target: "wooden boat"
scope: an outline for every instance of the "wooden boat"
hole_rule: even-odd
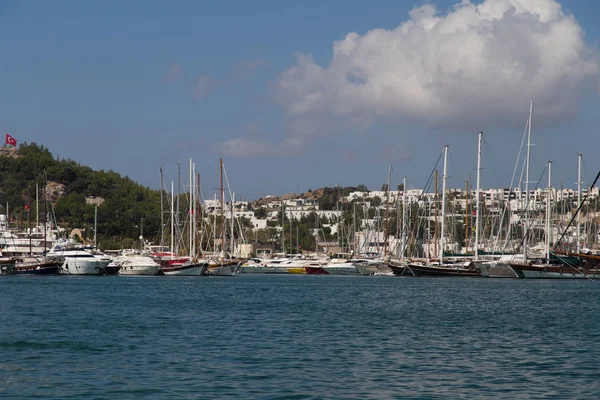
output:
[[[477,277],[481,276],[479,272],[474,268],[473,268],[471,263],[466,263],[448,264],[428,264],[408,263],[406,266],[406,271],[403,275],[445,277]]]
[[[60,272],[60,268],[63,263],[63,260],[42,258],[44,259],[31,258],[33,259],[24,259],[13,264],[6,272],[6,274],[15,275],[58,275]]]

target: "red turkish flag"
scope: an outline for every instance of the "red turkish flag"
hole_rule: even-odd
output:
[[[5,135],[5,144],[9,145],[14,146],[16,147],[17,143],[17,140],[7,133]]]

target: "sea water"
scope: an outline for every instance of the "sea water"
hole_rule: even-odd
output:
[[[530,399],[539,398],[600,398],[600,282],[587,281],[499,280],[479,278],[424,278],[242,275],[235,277],[39,277],[0,276],[0,398],[43,399],[205,399],[242,398],[273,399],[411,398],[416,399],[484,398]]]

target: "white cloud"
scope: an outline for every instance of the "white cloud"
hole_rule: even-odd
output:
[[[181,68],[181,67],[178,63],[172,62],[169,66],[167,73],[167,80],[172,81],[174,81],[179,80],[183,78],[183,74]]]
[[[574,117],[583,96],[597,86],[600,72],[598,51],[585,43],[583,30],[574,17],[564,12],[560,4],[553,0],[487,0],[477,5],[465,0],[442,16],[431,3],[411,10],[409,19],[392,30],[374,29],[363,35],[351,33],[341,40],[334,42],[332,60],[327,66],[318,65],[309,54],[297,54],[297,64],[282,73],[276,85],[276,98],[284,107],[292,125],[309,125],[313,120],[313,130],[299,132],[292,130],[288,134],[306,140],[307,136],[325,134],[319,131],[322,121],[335,125],[342,121],[372,121],[381,117],[402,118],[438,127],[484,129],[520,124],[526,119],[529,99],[535,98],[534,121],[550,123]]]
[[[250,157],[275,156],[279,154],[279,150],[277,146],[271,143],[261,140],[241,137],[231,139],[218,143],[213,146],[213,150],[221,154],[236,157]]]
[[[208,75],[200,75],[202,76],[198,77],[193,88],[193,92],[195,97],[201,97],[207,94],[211,88],[213,84],[213,79]]]

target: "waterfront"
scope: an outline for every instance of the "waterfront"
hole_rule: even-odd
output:
[[[1,397],[58,399],[79,398],[453,398],[593,398],[600,390],[597,380],[600,343],[600,322],[597,316],[600,291],[599,283],[585,280],[575,282],[532,280],[445,279],[371,277],[242,275],[234,278],[57,277],[0,277],[0,349]]]

